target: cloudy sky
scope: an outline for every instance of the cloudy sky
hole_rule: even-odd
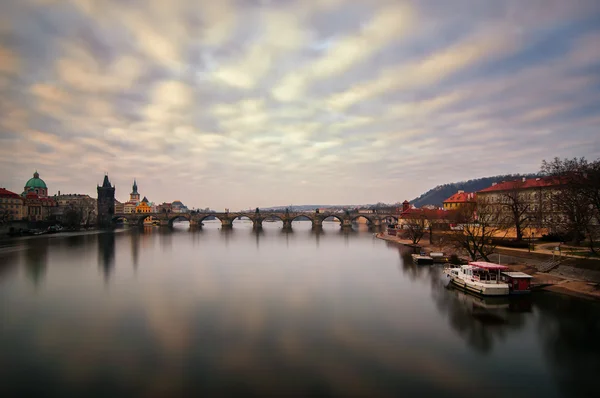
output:
[[[141,193],[156,202],[182,200],[187,206],[237,209],[272,205],[394,202],[415,197],[438,184],[498,174],[537,171],[543,158],[581,156],[600,157],[600,2],[596,0],[426,0],[422,1],[374,0],[3,0],[0,5],[0,185],[20,193],[25,182],[37,168],[53,195],[56,191],[94,194],[106,171],[117,188],[117,199],[126,200],[135,176]]]

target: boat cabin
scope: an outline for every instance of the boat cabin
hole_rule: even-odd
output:
[[[525,294],[530,293],[530,289],[532,276],[529,275],[522,272],[502,272],[501,275],[503,282],[509,284],[510,294]]]
[[[504,283],[501,279],[501,271],[507,271],[510,269],[508,267],[493,263],[486,262],[480,261],[470,262],[469,266],[463,267],[464,273],[471,276],[475,280],[484,283]]]

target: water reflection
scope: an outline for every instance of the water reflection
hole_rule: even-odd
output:
[[[559,387],[565,396],[576,397],[588,397],[597,396],[598,392],[597,378],[600,367],[600,318],[598,314],[600,304],[596,302],[582,305],[582,301],[571,297],[545,293],[536,296],[535,304],[540,313],[537,325],[538,332],[544,348],[544,356]]]
[[[42,242],[30,243],[22,257],[48,264],[49,274],[34,296],[19,283],[20,274],[10,274],[0,290],[0,303],[11,303],[0,326],[0,396],[105,396],[374,396],[422,396],[453,397],[558,395],[554,380],[563,385],[562,396],[576,396],[593,390],[576,390],[598,367],[598,308],[579,301],[572,305],[543,295],[517,300],[486,300],[440,287],[440,268],[412,264],[411,251],[373,238],[371,233],[341,231],[340,227],[313,231],[309,223],[301,222],[295,232],[283,235],[273,226],[254,232],[249,222],[225,231],[212,226],[203,230],[135,229],[124,233],[95,235],[65,253],[65,243],[46,241],[45,254],[36,256]],[[110,291],[98,282],[102,277],[112,283]],[[132,279],[132,269],[140,262],[140,272]],[[85,249],[85,255],[68,256]]]
[[[482,354],[488,354],[492,352],[495,345],[506,339],[509,334],[518,330],[525,325],[525,313],[531,312],[531,297],[478,297],[454,288],[450,287],[443,291],[433,290],[438,310],[447,317],[449,324],[455,332],[463,338],[471,348]]]
[[[25,240],[25,268],[27,276],[34,286],[38,287],[40,283],[42,283],[47,271],[47,266],[49,245],[49,241],[46,237],[41,239],[29,239]]]
[[[98,264],[104,275],[105,282],[108,282],[111,274],[114,268],[115,258],[115,234],[111,233],[97,233],[98,245]]]

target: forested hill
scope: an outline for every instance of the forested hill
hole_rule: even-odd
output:
[[[410,202],[417,207],[421,207],[425,205],[431,205],[442,206],[444,200],[455,194],[459,190],[463,190],[466,192],[476,192],[492,185],[492,183],[518,179],[523,177],[528,178],[535,178],[539,176],[538,174],[513,174],[509,175],[502,175],[490,177],[487,177],[454,183],[440,185],[428,191],[412,201]]]

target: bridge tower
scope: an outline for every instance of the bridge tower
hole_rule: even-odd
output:
[[[102,186],[97,186],[97,192],[98,196],[97,201],[97,226],[100,228],[108,228],[111,226],[112,218],[115,212],[114,206],[115,198],[115,187],[111,185],[107,175],[105,175]]]

